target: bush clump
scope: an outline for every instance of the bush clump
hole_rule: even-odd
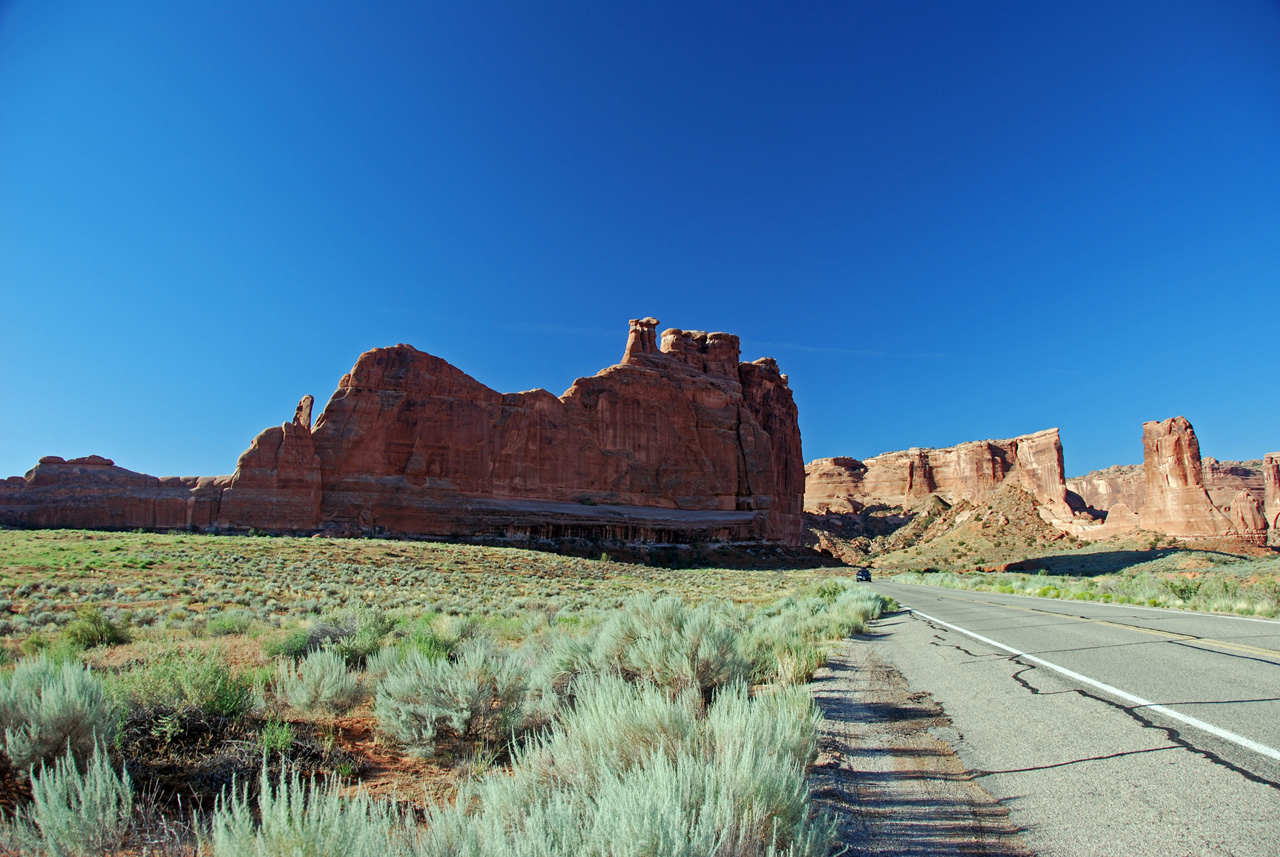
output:
[[[817,714],[807,694],[796,688],[752,699],[742,683],[728,685],[705,710],[700,694],[691,687],[673,697],[655,685],[635,685],[612,675],[581,679],[574,690],[575,706],[564,711],[552,728],[518,754],[510,776],[488,777],[464,786],[454,805],[429,807],[423,841],[425,853],[484,855],[519,854],[616,854],[668,854],[749,857],[766,854],[811,857],[828,854],[835,828],[827,816],[810,817],[805,772],[815,753]]]
[[[69,753],[77,764],[85,763],[99,743],[113,741],[116,733],[116,719],[113,705],[100,679],[86,665],[69,661],[55,662],[42,653],[21,660],[12,673],[0,679],[0,726],[4,731],[4,751],[13,767],[22,773],[34,766],[52,764],[62,753]]]
[[[111,646],[128,642],[130,638],[125,627],[112,621],[97,606],[87,605],[77,609],[77,618],[65,627],[63,637],[70,645],[81,648],[91,648],[99,646]]]
[[[363,790],[350,800],[340,795],[341,783],[335,780],[325,787],[312,780],[305,787],[295,769],[273,786],[264,766],[255,811],[245,789],[220,797],[211,819],[207,839],[201,843],[201,854],[210,857],[273,857],[277,855],[342,855],[346,857],[414,857],[411,824],[390,802],[372,800]]]
[[[44,766],[32,778],[32,802],[0,831],[0,837],[15,853],[55,857],[89,857],[116,853],[131,823],[133,811],[132,783],[127,772],[117,774],[99,744],[82,774],[71,756],[62,756],[51,769]]]
[[[119,675],[114,682],[114,689],[126,707],[178,711],[196,709],[209,716],[236,719],[248,712],[253,702],[252,681],[249,676],[233,672],[222,660],[220,652],[215,649],[207,652],[175,651],[166,653],[154,660]]]
[[[358,676],[348,669],[347,660],[338,652],[331,650],[318,650],[306,656],[297,670],[290,661],[277,662],[277,689],[287,703],[295,709],[306,714],[343,714],[359,703],[361,697]]]
[[[434,752],[437,736],[443,732],[458,737],[478,740],[491,747],[502,747],[528,724],[523,704],[527,671],[515,653],[486,640],[477,640],[460,648],[457,661],[434,657],[409,648],[403,660],[390,666],[376,688],[375,715],[383,732],[415,754],[428,755]]]

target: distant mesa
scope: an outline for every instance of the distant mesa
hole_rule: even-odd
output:
[[[577,381],[559,398],[545,390],[503,394],[490,389],[438,357],[403,344],[364,352],[312,425],[312,397],[303,397],[292,421],[262,431],[240,458],[233,476],[159,478],[129,471],[104,458],[43,458],[26,476],[0,481],[0,523],[33,527],[209,529],[303,533],[329,530],[463,537],[582,538],[654,543],[729,542],[797,546],[801,543],[804,471],[797,409],[786,377],[771,358],[740,363],[739,339],[731,334],[667,329],[658,337],[654,318],[632,320],[622,362]]]

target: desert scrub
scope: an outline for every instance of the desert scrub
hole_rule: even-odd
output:
[[[255,811],[245,790],[237,790],[218,799],[206,839],[201,844],[200,854],[210,857],[273,857],[287,855],[342,855],[346,857],[416,857],[412,823],[389,802],[373,800],[361,790],[351,800],[340,795],[341,783],[335,779],[327,785],[319,785],[312,779],[305,787],[295,769],[274,785],[263,768]]]
[[[456,660],[434,657],[415,649],[408,649],[402,661],[391,665],[377,686],[374,712],[382,732],[416,755],[430,755],[435,751],[437,736],[443,732],[458,738],[478,740],[488,747],[501,749],[526,726],[528,720],[524,707],[527,667],[515,652],[486,640],[476,640],[459,648]]]
[[[49,764],[66,752],[78,763],[83,763],[100,743],[114,741],[117,723],[114,708],[101,680],[84,664],[68,661],[56,662],[40,654],[20,660],[12,673],[0,678],[0,726],[4,731],[4,751],[13,767],[22,773],[33,766]]]
[[[1280,610],[1280,558],[1247,559],[1211,551],[1178,550],[1141,562],[1112,573],[1087,576],[1019,573],[983,574],[928,573],[908,572],[895,575],[893,580],[961,589],[1122,604],[1130,604],[1274,617]]]
[[[379,608],[359,607],[340,611],[320,618],[308,627],[295,629],[264,646],[264,652],[270,656],[284,656],[300,659],[321,650],[331,650],[340,654],[350,666],[359,667],[380,650],[384,639],[396,625],[396,620]]]
[[[616,676],[581,678],[575,691],[576,706],[564,710],[551,729],[518,753],[509,775],[491,775],[464,785],[454,805],[429,807],[423,839],[425,853],[484,855],[517,854],[671,854],[740,856],[774,854],[804,857],[828,854],[835,827],[826,816],[811,816],[805,773],[815,749],[817,713],[806,693],[795,689],[752,699],[742,684],[726,685],[708,708],[693,686],[672,697],[654,685],[635,685]]]
[[[222,654],[216,647],[207,651],[170,651],[149,662],[134,667],[115,676],[112,682],[112,693],[126,709],[167,709],[173,711],[196,709],[210,716],[234,719],[241,717],[251,708],[253,701],[253,683],[248,675],[233,672],[223,661]]]
[[[276,690],[292,708],[306,715],[335,715],[344,714],[360,702],[361,696],[358,676],[348,669],[346,658],[337,651],[320,649],[306,656],[297,669],[289,659],[277,662]]]
[[[15,853],[53,857],[89,857],[116,853],[130,825],[133,812],[133,790],[128,773],[116,774],[100,744],[95,749],[82,774],[70,755],[61,757],[51,769],[42,765],[40,771],[32,775],[32,799],[30,805],[19,811],[14,819],[0,827],[0,846],[6,846]]]
[[[110,619],[97,606],[87,605],[77,609],[77,618],[65,627],[62,633],[65,639],[73,646],[80,648],[90,648],[98,646],[109,646],[129,642],[129,637],[126,628]]]
[[[739,631],[744,627],[744,614],[730,605],[716,601],[691,608],[676,596],[656,600],[644,595],[634,597],[584,636],[553,633],[534,673],[533,684],[544,697],[569,695],[575,680],[581,676],[611,674],[633,683],[652,684],[673,696],[691,688],[707,700],[716,689],[750,674],[750,665],[740,649]]]

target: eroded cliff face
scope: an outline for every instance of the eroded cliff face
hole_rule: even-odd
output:
[[[430,535],[576,536],[644,541],[742,541],[800,545],[803,468],[797,412],[787,380],[771,359],[741,364],[737,336],[670,329],[657,341],[655,318],[632,320],[624,360],[592,377],[578,379],[560,398],[542,389],[505,395],[490,389],[441,359],[403,344],[361,354],[312,428],[310,396],[304,398],[291,422],[263,431],[241,457],[232,478],[172,483],[167,488],[203,498],[182,515],[156,507],[166,481],[116,468],[105,477],[98,463],[45,461],[25,478],[0,485],[0,520],[33,526],[142,527],[215,526],[301,532],[334,525]]]
[[[1124,504],[1129,511],[1141,512],[1145,496],[1145,473],[1141,464],[1129,465],[1116,465],[1066,480],[1067,489],[1079,495],[1087,506],[1099,512],[1106,512],[1119,504]]]
[[[1034,497],[1049,516],[1066,520],[1073,517],[1066,496],[1061,442],[1057,428],[1011,439],[968,442],[951,448],[933,449],[915,448],[860,460],[849,458],[817,459],[806,467],[805,511],[849,512],[873,504],[908,507],[932,493],[953,504],[962,500],[977,504],[1010,479]]]
[[[1139,515],[1141,528],[1180,537],[1202,537],[1226,535],[1234,531],[1230,519],[1213,504],[1204,486],[1199,443],[1190,422],[1181,416],[1161,421],[1151,421],[1143,424],[1145,492],[1143,507]]]
[[[1264,485],[1264,514],[1268,523],[1270,540],[1274,544],[1280,541],[1280,453],[1270,453],[1265,456],[1263,463]]]
[[[1113,466],[1078,477],[1066,479],[1067,489],[1078,494],[1090,508],[1104,512],[1117,503],[1125,503],[1130,509],[1141,511],[1145,500],[1146,479],[1143,464]],[[1243,461],[1219,461],[1206,455],[1202,460],[1202,480],[1213,504],[1221,510],[1229,508],[1236,494],[1243,489],[1260,502],[1265,502],[1265,482],[1263,462],[1259,460]]]

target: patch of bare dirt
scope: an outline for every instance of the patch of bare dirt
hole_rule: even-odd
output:
[[[953,727],[939,705],[926,693],[911,692],[902,676],[876,656],[874,645],[864,638],[844,642],[816,675],[811,688],[824,717],[820,727],[820,754],[809,776],[815,804],[836,814],[845,855],[901,855],[973,857],[1029,857],[1032,853],[1022,841],[1004,806],[972,780],[946,739]]]

